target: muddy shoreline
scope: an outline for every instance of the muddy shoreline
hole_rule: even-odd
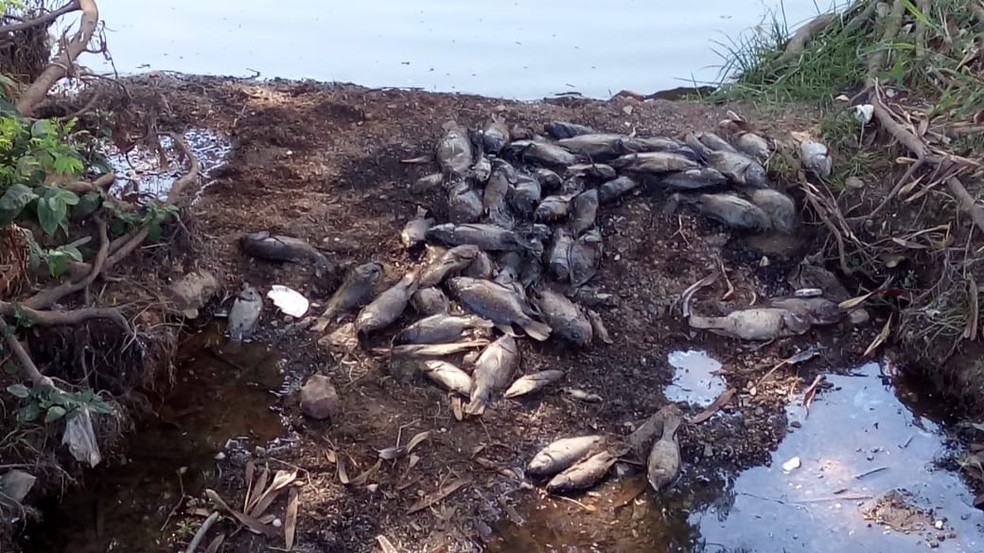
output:
[[[295,386],[314,373],[328,374],[340,392],[343,414],[329,425],[302,418],[293,393],[270,398],[298,439],[295,446],[273,455],[277,462],[302,468],[305,476],[297,532],[300,551],[372,551],[380,533],[410,551],[467,551],[483,543],[493,551],[501,522],[527,492],[517,471],[536,449],[558,436],[588,432],[623,435],[667,402],[662,392],[673,380],[672,352],[700,350],[719,362],[725,383],[740,392],[721,417],[681,431],[684,458],[693,468],[682,488],[715,490],[739,470],[769,462],[770,454],[787,432],[786,404],[818,375],[857,367],[868,344],[885,320],[878,316],[865,328],[833,327],[758,347],[691,330],[673,302],[680,293],[723,263],[736,293],[730,303],[740,305],[789,291],[784,275],[818,245],[808,228],[791,248],[769,249],[685,211],[670,220],[659,215],[667,195],[646,190],[602,209],[599,226],[607,244],[597,283],[617,297],[617,305],[602,312],[616,343],[576,352],[559,343],[522,344],[523,371],[565,368],[567,383],[603,397],[599,404],[576,402],[554,391],[518,401],[501,401],[480,420],[455,421],[443,393],[385,356],[336,354],[317,344],[319,336],[297,331],[270,307],[257,340],[280,352],[286,383]],[[570,98],[523,103],[471,96],[305,83],[268,83],[162,75],[131,79],[134,107],[178,130],[203,127],[228,135],[234,144],[225,164],[213,171],[191,213],[204,244],[196,264],[221,276],[225,292],[235,292],[244,281],[263,288],[282,283],[323,304],[339,280],[319,278],[304,266],[256,261],[242,254],[237,243],[242,233],[261,230],[303,238],[340,264],[383,262],[390,283],[414,265],[398,244],[399,230],[421,204],[445,219],[444,200],[438,193],[412,194],[409,186],[435,166],[399,162],[431,154],[442,124],[450,119],[475,128],[494,116],[537,130],[548,120],[568,120],[611,132],[670,137],[692,129],[714,129],[730,108],[775,133],[808,125],[807,118],[758,119],[751,107],[615,98],[611,102]],[[348,459],[350,473],[358,474],[374,464],[377,451],[402,436],[434,431],[412,472],[403,465],[386,465],[372,477],[376,488],[343,485],[338,478],[337,458]],[[218,459],[222,474],[215,487],[221,495],[241,501],[245,461],[267,458],[254,452]],[[469,476],[472,484],[430,510],[411,516],[406,511],[416,500],[454,478]],[[824,355],[776,375],[750,393],[747,388],[779,361],[817,344]],[[693,308],[711,312],[728,289],[722,281],[700,292]],[[223,550],[241,552],[263,550],[265,539],[240,532]],[[684,530],[668,550],[691,551],[697,538]],[[712,492],[685,500],[691,510],[713,500]],[[188,537],[172,533],[174,546]],[[246,451],[265,443],[254,439]]]

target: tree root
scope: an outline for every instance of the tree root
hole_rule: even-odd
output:
[[[55,384],[51,378],[42,374],[33,361],[28,353],[11,331],[9,327],[2,317],[0,317],[0,332],[8,346],[18,360],[27,377],[37,386],[56,388]]]
[[[808,43],[813,37],[826,29],[830,24],[838,19],[837,14],[822,14],[798,29],[789,40],[786,45],[784,51],[774,63],[780,65],[793,61],[806,47]]]
[[[106,223],[97,217],[96,222],[100,236],[100,247],[93,262],[92,267],[87,276],[80,280],[74,282],[70,280],[56,287],[44,290],[25,300],[22,305],[27,308],[38,310],[50,307],[66,296],[84,289],[92,284],[103,269],[107,259],[109,244]]]
[[[79,0],[73,0],[60,8],[46,13],[36,18],[9,25],[0,26],[0,34],[11,33],[34,27],[50,25],[55,20],[65,14],[81,9],[81,4]]]
[[[957,198],[962,206],[969,214],[974,222],[981,231],[984,231],[984,212],[959,179],[954,175],[945,180],[949,189]]]

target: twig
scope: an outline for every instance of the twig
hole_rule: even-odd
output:
[[[962,207],[968,212],[974,222],[980,230],[984,231],[984,212],[967,190],[960,180],[955,176],[951,176],[946,181],[949,189],[957,198]]]
[[[188,547],[185,549],[185,553],[193,553],[198,547],[206,534],[213,524],[218,520],[220,516],[218,511],[213,511],[209,516],[202,524],[191,541],[189,542]]]
[[[28,317],[35,324],[43,326],[75,325],[87,320],[100,318],[111,320],[125,330],[130,331],[130,324],[118,308],[84,308],[66,311],[57,311],[37,310],[5,302],[0,302],[0,317],[12,316],[19,311]]]
[[[93,262],[92,268],[86,277],[81,280],[74,282],[70,280],[56,287],[41,291],[23,302],[24,307],[32,309],[47,309],[66,296],[82,290],[91,285],[102,270],[107,258],[109,242],[106,225],[102,218],[95,218],[100,238],[100,247]]]
[[[8,346],[17,358],[22,368],[32,382],[37,386],[57,388],[51,378],[46,376],[41,373],[27,352],[11,331],[4,318],[0,315],[0,330]]]
[[[48,25],[61,16],[80,9],[80,0],[72,0],[71,2],[56,10],[44,14],[36,18],[5,26],[0,26],[0,34],[7,33],[11,33],[37,26]]]

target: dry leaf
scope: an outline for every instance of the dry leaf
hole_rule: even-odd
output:
[[[894,312],[886,322],[883,328],[867,348],[862,357],[869,357],[887,340],[891,333],[891,327],[894,317]]]
[[[969,312],[963,335],[964,339],[976,340],[978,332],[979,306],[978,291],[978,287],[973,276],[969,274],[968,279],[968,293]]]
[[[247,513],[251,511],[259,500],[261,495],[266,487],[270,472],[268,467],[263,467],[260,471],[250,493],[247,497],[246,505],[243,512]]]
[[[407,449],[402,446],[391,446],[377,451],[379,459],[386,460],[392,460],[397,459],[401,457],[406,453]]]
[[[845,310],[849,310],[862,304],[879,291],[875,290],[868,293],[857,297],[842,301],[839,305],[839,308]]]
[[[417,157],[406,159],[399,160],[401,163],[408,164],[425,164],[430,162],[433,160],[433,156],[428,154],[429,155],[422,155]]]
[[[271,484],[261,497],[254,507],[248,514],[254,517],[258,517],[263,514],[276,499],[279,494],[279,492],[295,481],[297,476],[296,471],[292,472],[284,471],[277,471]]]
[[[818,386],[822,381],[824,379],[823,375],[817,375],[814,380],[809,387],[805,390],[803,403],[804,407],[808,409],[812,403],[818,390]]]
[[[214,490],[206,489],[204,494],[219,508],[227,512],[241,524],[248,528],[252,532],[272,538],[278,535],[279,531],[271,526],[264,525],[255,518],[232,509],[221,498]]]
[[[398,549],[383,535],[377,535],[376,539],[382,549],[383,553],[399,553]]]
[[[417,502],[408,510],[408,514],[412,514],[425,509],[441,501],[471,482],[471,478],[466,476],[455,481],[424,497]]]
[[[339,480],[343,485],[349,485],[350,481],[346,470],[344,461],[342,457],[338,457],[337,462],[337,472]]]
[[[703,411],[689,420],[690,424],[699,424],[707,420],[723,407],[730,402],[736,392],[735,388],[728,388],[709,406]]]
[[[464,419],[463,406],[463,401],[461,397],[456,395],[451,398],[451,404],[453,415],[456,420],[460,422]]]
[[[244,478],[247,485],[247,489],[245,494],[243,510],[248,512],[249,504],[254,483],[255,465],[254,461],[251,460],[246,463],[245,470],[245,476]]]
[[[325,457],[327,461],[328,462],[332,464],[336,464],[337,456],[334,450],[330,449],[329,449],[325,451]]]
[[[622,111],[627,115],[631,115],[633,111],[633,107],[631,105],[627,105],[622,108]]]
[[[406,445],[406,452],[409,453],[413,451],[419,444],[428,439],[432,436],[432,431],[426,431],[416,434]]]
[[[364,484],[370,476],[372,476],[382,465],[382,459],[378,459],[375,464],[351,481],[352,486],[360,486]]]
[[[289,492],[287,507],[285,512],[284,527],[285,547],[287,551],[291,550],[294,543],[299,502],[300,490],[296,487],[292,487]]]
[[[224,542],[226,536],[224,533],[218,535],[210,542],[205,551],[205,553],[217,553]]]

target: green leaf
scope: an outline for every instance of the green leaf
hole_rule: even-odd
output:
[[[67,410],[63,407],[55,405],[49,408],[46,413],[44,420],[44,424],[49,424],[65,416]]]
[[[161,240],[162,232],[162,227],[158,222],[154,222],[149,225],[148,230],[148,237],[153,243],[157,243]]]
[[[40,414],[40,410],[37,404],[32,402],[25,405],[17,412],[17,419],[22,422],[31,422],[37,419]]]
[[[22,184],[13,184],[0,198],[0,226],[4,226],[11,223],[22,212],[24,208],[38,197],[31,188]]]
[[[44,138],[58,133],[52,120],[41,119],[36,121],[31,128],[31,136],[34,138]]]
[[[88,217],[97,211],[102,205],[103,200],[101,195],[97,192],[88,192],[80,198],[80,200],[77,206],[73,211],[73,216],[82,219]]]
[[[13,362],[9,361],[4,363],[2,369],[5,374],[9,375],[13,375],[17,374],[19,370],[17,366]]]
[[[22,384],[14,384],[7,387],[7,392],[17,398],[24,399],[28,397],[30,393],[30,391],[27,387]]]
[[[49,235],[53,235],[58,228],[60,223],[67,216],[67,206],[57,198],[43,198],[38,201],[37,208],[38,221],[43,231]]]

